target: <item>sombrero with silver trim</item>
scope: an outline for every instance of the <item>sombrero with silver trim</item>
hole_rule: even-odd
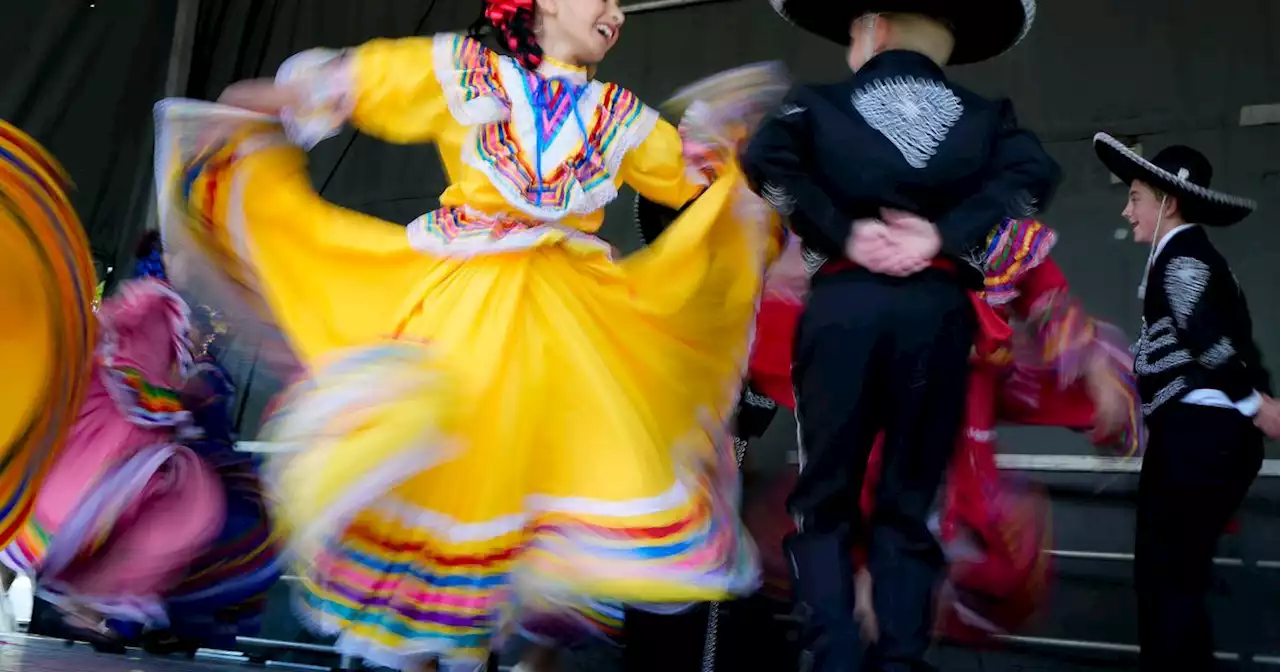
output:
[[[663,231],[671,225],[679,215],[681,211],[663,205],[637,194],[635,200],[633,211],[634,220],[642,242],[646,245],[651,245]]]
[[[851,44],[850,28],[854,20],[861,16],[878,13],[905,13],[925,15],[941,21],[949,27],[955,39],[955,46],[949,64],[956,65],[976,63],[1000,55],[1020,42],[1032,28],[1036,12],[1036,0],[984,0],[977,2],[958,2],[954,0],[770,0],[773,7],[780,15],[801,29],[842,45]]]
[[[1251,213],[1257,206],[1253,200],[1209,189],[1213,171],[1212,166],[1206,157],[1195,149],[1180,145],[1169,146],[1149,160],[1144,158],[1107,133],[1097,133],[1094,137],[1095,152],[1108,170],[1127,185],[1137,179],[1166,194],[1176,197],[1184,219],[1190,223],[1223,227],[1237,223]]]

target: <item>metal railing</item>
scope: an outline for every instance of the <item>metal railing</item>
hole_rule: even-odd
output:
[[[997,463],[1001,469],[1011,471],[1067,473],[1127,474],[1138,474],[1141,470],[1142,458],[1130,458],[1076,455],[998,454]],[[1280,477],[1280,459],[1268,459],[1263,461],[1259,477]],[[788,464],[795,465],[799,463],[798,451],[792,450],[788,452]]]
[[[1142,458],[1126,458],[1080,455],[999,454],[996,459],[1001,470],[1026,472],[1092,474],[1137,474],[1141,472]],[[1140,649],[1135,645],[1111,642],[1044,637],[1008,635],[998,638],[1009,643],[1030,648],[1070,650],[1137,655]],[[1133,563],[1133,553],[1050,549],[1048,554],[1057,559]],[[1233,652],[1216,652],[1216,657],[1223,661],[1249,662],[1259,665],[1280,666],[1280,654],[1244,654]],[[1247,561],[1241,558],[1214,557],[1214,565],[1241,568],[1252,567],[1264,570],[1280,570],[1280,560],[1263,560]],[[1266,459],[1260,469],[1259,478],[1274,478],[1280,476],[1280,459]],[[792,450],[788,455],[789,464],[798,464],[798,452]]]

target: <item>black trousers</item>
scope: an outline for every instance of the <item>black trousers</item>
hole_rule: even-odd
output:
[[[673,615],[662,615],[627,610],[623,669],[627,672],[746,672],[754,669],[763,672],[794,672],[797,668],[798,656],[793,639],[792,624],[777,617],[790,613],[790,607],[761,595],[753,596],[720,604],[712,661],[710,668],[704,665],[707,644],[709,605],[703,604],[689,611]]]
[[[667,672],[703,672],[711,604],[700,603],[685,611],[675,614],[660,614],[629,608],[624,609],[624,670],[644,672],[661,669]],[[719,611],[713,670],[747,669],[732,664],[737,647],[744,646],[751,652],[753,666],[771,660],[768,656],[787,658],[783,647],[775,645],[760,659],[760,638],[770,632],[771,619],[765,615],[770,601],[758,595],[722,604]],[[740,468],[749,441],[762,437],[777,413],[777,403],[755,389],[748,380],[744,386],[732,419],[732,430]],[[779,672],[788,670],[775,660],[759,668]]]
[[[1217,541],[1259,471],[1263,457],[1263,436],[1250,419],[1231,409],[1185,404],[1173,401],[1159,408],[1148,420],[1148,445],[1139,484],[1135,550],[1135,580],[1139,610],[1140,667],[1144,670],[1214,670],[1212,629],[1206,600]]]
[[[867,545],[869,567],[875,578],[874,605],[882,634],[872,656],[876,670],[893,671],[928,669],[923,659],[931,639],[934,591],[945,560],[927,523],[963,418],[969,357],[976,320],[964,290],[947,274],[931,269],[906,281],[870,276],[832,279],[814,286],[798,328],[793,367],[801,450],[800,475],[788,503],[799,530],[786,541],[797,605],[805,622],[800,635],[807,666],[815,672],[852,672],[863,668],[863,648],[853,615],[854,593],[850,546],[860,529],[859,501],[868,457],[878,432],[885,432],[882,469]]]

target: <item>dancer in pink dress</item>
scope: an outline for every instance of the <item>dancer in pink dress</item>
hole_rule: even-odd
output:
[[[225,514],[224,494],[216,473],[180,440],[190,418],[177,396],[193,364],[187,304],[169,287],[160,259],[158,236],[151,234],[141,244],[135,278],[123,284],[98,310],[99,338],[88,391],[76,422],[36,498],[35,513],[4,554],[6,564],[36,577],[39,597],[58,607],[33,628],[43,634],[90,642],[102,650],[122,650],[121,639],[107,623],[111,619],[162,625],[167,621],[161,595],[180,581],[189,563],[216,537]]]

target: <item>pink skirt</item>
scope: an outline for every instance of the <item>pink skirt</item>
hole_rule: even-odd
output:
[[[188,425],[189,415],[181,407],[174,389],[185,376],[190,360],[185,303],[163,282],[145,280],[129,282],[98,311],[102,329],[86,395],[75,423],[36,496],[34,512],[22,533],[3,553],[4,563],[37,577],[41,596],[56,604],[72,600],[99,609],[104,615],[148,622],[164,621],[161,596],[181,582],[185,569],[216,538],[225,517],[225,492],[214,469],[188,448],[177,444],[180,427]]]

